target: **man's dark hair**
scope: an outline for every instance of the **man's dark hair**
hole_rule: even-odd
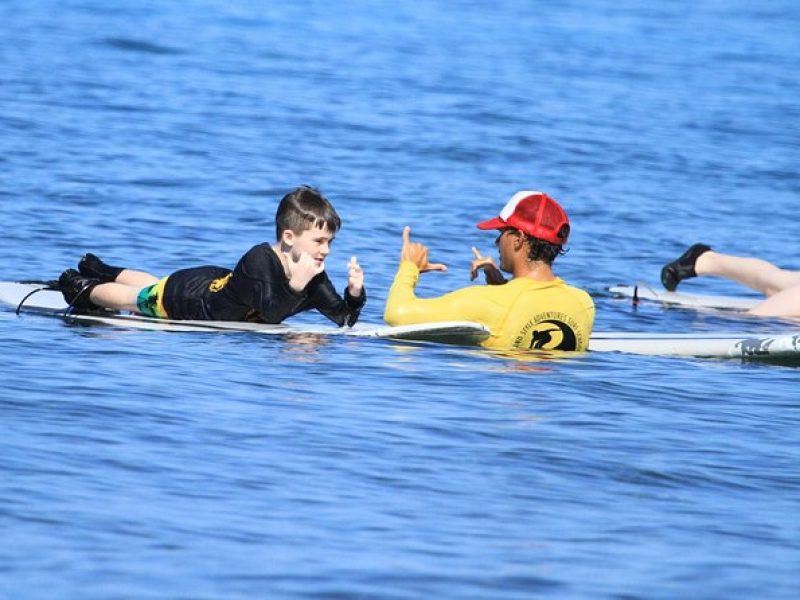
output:
[[[303,185],[287,193],[282,199],[278,207],[275,218],[276,224],[276,239],[280,241],[283,231],[290,230],[297,234],[314,227],[325,228],[334,233],[341,227],[341,220],[331,204],[318,190],[309,186]]]
[[[531,261],[542,261],[551,266],[557,256],[567,253],[562,244],[557,245],[541,239],[523,233],[528,243],[528,259]],[[563,224],[557,236],[563,239],[567,239],[569,234],[569,225]]]

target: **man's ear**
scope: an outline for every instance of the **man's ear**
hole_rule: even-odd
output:
[[[516,232],[514,243],[514,251],[519,251],[526,245],[527,241],[525,235],[520,232]]]

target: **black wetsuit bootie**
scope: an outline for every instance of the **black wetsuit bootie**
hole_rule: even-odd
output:
[[[87,253],[79,260],[78,267],[80,274],[86,277],[96,279],[103,283],[114,282],[116,278],[125,268],[116,267],[108,265],[95,255],[91,253]]]
[[[697,276],[695,269],[695,264],[698,257],[712,248],[702,243],[698,243],[693,245],[677,259],[665,265],[661,271],[661,281],[663,286],[669,291],[674,291],[682,280]]]
[[[89,298],[92,289],[97,285],[101,283],[101,281],[82,276],[79,272],[73,269],[67,269],[60,276],[58,282],[58,287],[67,303],[77,311],[93,311],[102,310],[100,307],[91,302]]]

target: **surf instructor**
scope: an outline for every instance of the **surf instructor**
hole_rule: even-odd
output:
[[[473,248],[472,279],[483,269],[488,285],[464,287],[439,297],[425,299],[416,297],[415,288],[421,272],[446,270],[445,264],[428,262],[428,247],[411,241],[409,226],[403,229],[400,265],[387,299],[384,320],[391,326],[431,322],[460,320],[477,322],[486,326],[492,333],[482,346],[499,349],[586,350],[595,315],[593,300],[585,291],[568,285],[553,273],[552,263],[561,253],[571,231],[567,214],[559,204],[545,193],[536,191],[519,191],[507,202],[498,216],[477,224],[478,229],[499,231],[495,243],[499,251],[500,268]],[[512,274],[507,282],[499,270]]]

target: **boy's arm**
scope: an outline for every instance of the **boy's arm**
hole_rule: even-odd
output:
[[[356,262],[357,272],[351,275],[349,283],[362,283],[361,295],[355,296],[346,291],[344,299],[336,293],[329,279],[320,266],[316,266],[310,256],[303,254],[298,260],[289,262],[290,275],[288,282],[278,255],[268,245],[260,245],[248,252],[237,265],[235,273],[242,282],[242,299],[257,312],[260,320],[270,323],[277,323],[294,314],[315,307],[340,326],[354,324],[367,297],[363,289],[363,274]]]
[[[337,293],[326,273],[321,273],[311,283],[309,287],[311,306],[319,311],[341,327],[346,324],[350,326],[355,324],[366,301],[366,291],[362,284],[359,296],[352,296],[349,285],[345,290],[343,298]]]
[[[286,280],[285,274],[278,258],[268,245],[262,244],[251,249],[239,262],[234,271],[234,277],[230,285],[236,288],[236,295],[240,301],[255,312],[255,317],[266,323],[279,323],[289,316],[301,310],[308,297],[303,292],[295,292]]]

